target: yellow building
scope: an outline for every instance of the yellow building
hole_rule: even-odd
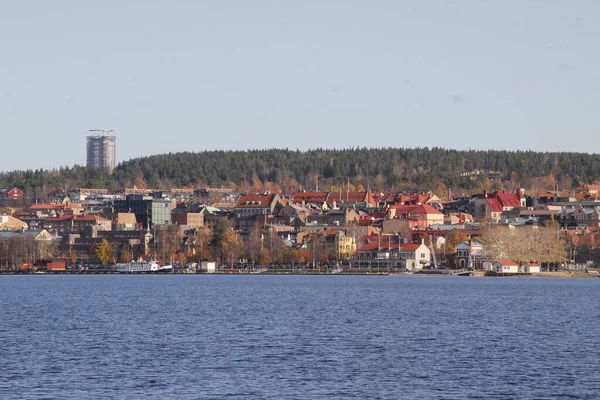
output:
[[[350,236],[346,236],[343,232],[339,231],[336,234],[335,243],[338,255],[338,259],[348,259],[352,257],[356,252],[357,247],[354,238]]]
[[[17,230],[26,229],[28,228],[28,224],[18,219],[8,215],[0,215],[0,230]]]

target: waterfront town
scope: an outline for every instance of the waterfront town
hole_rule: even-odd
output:
[[[221,271],[264,272],[281,270],[353,272],[449,270],[510,274],[533,274],[548,270],[585,269],[593,273],[600,223],[599,186],[588,185],[574,192],[546,191],[533,196],[520,189],[512,193],[501,191],[443,198],[420,191],[387,194],[368,191],[298,191],[290,193],[274,190],[253,193],[221,188],[175,188],[168,190],[131,188],[113,191],[103,188],[53,188],[43,200],[26,198],[23,189],[16,187],[0,189],[0,269],[5,272],[109,271],[119,264],[152,260],[177,272],[217,272]]]

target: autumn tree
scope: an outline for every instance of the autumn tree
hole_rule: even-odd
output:
[[[447,198],[448,196],[448,188],[443,182],[439,181],[436,185],[433,193],[438,197],[441,199],[443,199],[452,200]]]
[[[226,231],[223,235],[221,242],[221,260],[224,265],[228,265],[232,266],[236,261],[240,259],[243,251],[242,240],[236,232],[230,231]]]
[[[455,231],[448,234],[445,238],[445,247],[446,261],[451,264],[455,264],[456,246],[461,243],[469,240],[469,236],[459,232]]]
[[[207,227],[201,227],[196,230],[195,234],[194,245],[194,252],[198,260],[201,261],[209,257],[208,247],[214,233]]]
[[[127,263],[131,261],[132,259],[131,253],[127,245],[121,245],[119,250],[118,261],[122,263]]]
[[[95,251],[95,255],[97,260],[100,264],[105,265],[109,264],[113,259],[113,246],[106,239],[102,239],[101,243],[96,246]]]
[[[213,229],[211,237],[210,244],[213,248],[217,248],[221,246],[225,233],[232,230],[232,222],[225,218],[221,218],[216,221]]]
[[[481,180],[481,188],[486,191],[491,191],[492,189],[492,182],[487,175]]]

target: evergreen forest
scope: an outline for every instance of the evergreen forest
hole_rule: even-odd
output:
[[[600,179],[600,155],[583,153],[487,150],[452,150],[440,148],[350,148],[346,149],[315,149],[306,151],[283,149],[236,151],[213,151],[172,153],[136,158],[120,163],[112,174],[102,171],[89,171],[83,166],[78,165],[50,170],[13,171],[0,173],[0,187],[19,187],[32,196],[41,196],[56,187],[77,187],[117,189],[127,187],[166,189],[174,187],[226,187],[243,191],[276,189],[293,190],[332,190],[339,189],[384,191],[421,190],[442,193],[447,190],[470,192],[480,190],[513,189],[519,186],[529,190],[555,189],[570,190]]]

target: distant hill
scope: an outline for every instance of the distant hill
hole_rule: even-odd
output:
[[[317,183],[320,189],[326,189],[333,185],[345,185],[349,182],[352,186],[383,190],[396,190],[404,188],[417,188],[427,190],[440,190],[444,187],[469,190],[520,186],[552,187],[556,185],[566,189],[600,179],[600,155],[581,153],[554,153],[527,151],[471,150],[463,151],[434,148],[352,148],[343,150],[317,149],[305,151],[281,149],[238,151],[215,151],[171,153],[132,159],[121,163],[112,176],[103,172],[89,173],[82,165],[55,170],[17,171],[0,173],[0,187],[17,186],[36,192],[45,192],[54,187],[130,187],[134,185],[158,188],[189,186],[235,186],[241,189],[280,188],[315,190]]]

